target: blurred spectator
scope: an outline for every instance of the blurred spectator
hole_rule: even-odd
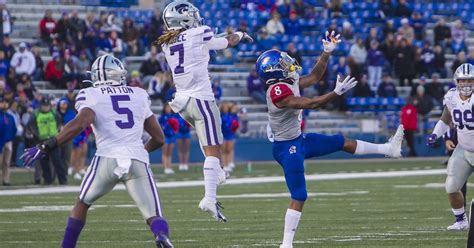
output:
[[[11,44],[11,40],[10,37],[4,37],[3,44],[3,50],[5,54],[5,56],[8,60],[12,60],[11,59],[16,51],[14,46]]]
[[[398,93],[395,85],[393,82],[393,81],[389,74],[384,74],[383,79],[379,86],[378,85],[377,94],[380,97],[386,98],[389,97],[394,97],[394,98],[398,97]]]
[[[9,106],[8,102],[4,97],[4,95],[0,95],[0,119],[3,121],[0,121],[0,162],[2,169],[2,182],[3,186],[11,186],[10,177],[10,172],[9,170],[12,152],[12,142],[17,134],[17,129],[14,118],[11,114],[7,113]]]
[[[444,86],[443,84],[439,82],[439,74],[435,73],[433,73],[431,83],[427,83],[425,86],[426,92],[426,94],[432,98],[434,102],[439,108],[443,108],[443,100],[445,93]]]
[[[141,65],[139,70],[140,72],[144,77],[143,81],[144,81],[145,84],[150,79],[145,77],[149,76],[153,76],[157,72],[163,71],[160,64],[157,60],[157,52],[155,47],[152,47],[150,54],[147,60],[143,61]]]
[[[442,78],[445,78],[447,76],[447,72],[445,66],[446,60],[445,55],[440,45],[436,45],[434,48],[434,72],[436,72],[440,74]]]
[[[133,70],[131,74],[130,80],[129,81],[127,85],[131,87],[138,87],[143,88],[143,84],[140,78],[140,75],[139,71],[135,70]]]
[[[384,28],[383,26],[382,31],[383,37],[387,37],[390,34],[395,34],[397,30],[394,25],[394,21],[392,20],[387,20],[385,23]]]
[[[44,63],[40,53],[40,48],[38,47],[33,47],[32,50],[32,52],[35,58],[35,63],[36,67],[33,74],[33,79],[36,81],[42,80],[44,77]]]
[[[222,124],[221,127],[224,140],[222,152],[222,159],[223,169],[228,172],[231,172],[235,166],[234,161],[234,156],[235,134],[239,126],[239,121],[237,113],[238,113],[238,108],[236,104],[230,103],[225,103],[225,102],[221,104],[220,108]]]
[[[423,40],[424,40],[425,34],[424,34],[426,23],[422,16],[419,12],[413,12],[412,17],[412,23],[415,35],[415,39],[420,41]]]
[[[65,86],[66,82],[63,82],[64,64],[60,57],[59,53],[54,53],[52,57],[52,60],[47,63],[45,71],[45,79],[49,81],[57,88],[65,88]]]
[[[118,22],[118,19],[114,16],[116,15],[112,13],[108,15],[107,15],[105,23],[104,22],[101,28],[104,32],[109,33],[113,31],[120,33],[123,31],[121,25],[123,23]]]
[[[342,38],[347,41],[352,40],[354,37],[354,33],[353,28],[351,23],[347,21],[344,21],[343,24],[343,28],[341,34]]]
[[[379,15],[380,15],[382,19],[384,19],[392,17],[394,13],[394,9],[392,5],[392,1],[390,0],[381,0],[379,3]]]
[[[266,27],[266,29],[269,35],[285,34],[285,29],[280,19],[280,15],[276,12],[275,11],[272,15],[271,19],[267,22]]]
[[[402,38],[406,39],[409,44],[413,44],[413,41],[415,37],[414,33],[414,29],[410,26],[409,21],[407,18],[403,18],[401,21],[401,25],[402,24],[398,30],[398,34],[401,35]]]
[[[431,48],[429,41],[425,41],[422,49],[420,59],[421,57],[421,65],[422,69],[421,73],[424,74],[425,72],[429,78],[431,75],[435,70],[434,66],[435,60],[435,56],[434,52]]]
[[[456,20],[453,27],[451,31],[452,38],[451,43],[451,47],[453,51],[455,54],[461,51],[466,51],[467,49],[465,44],[465,40],[467,36],[467,31],[464,29],[463,24],[461,20]]]
[[[40,109],[31,116],[27,127],[32,134],[37,144],[55,136],[59,131],[61,122],[60,118],[51,107],[50,100],[45,97],[41,102]],[[41,168],[43,173],[44,184],[48,185],[52,184],[56,174],[60,185],[64,185],[67,184],[67,174],[65,165],[61,159],[60,149],[53,149],[46,156],[42,156],[40,159]],[[50,159],[52,163],[55,171],[55,175],[51,172],[50,163]]]
[[[447,45],[451,43],[451,29],[446,25],[445,20],[444,18],[440,18],[436,24],[434,28],[434,39],[435,45],[440,45],[443,49],[444,50],[447,46]]]
[[[366,50],[369,50],[371,47],[372,40],[373,41],[379,42],[378,31],[377,27],[372,27],[371,29],[370,27],[369,35],[366,37],[365,42],[365,46]]]
[[[14,68],[17,75],[26,74],[31,76],[36,68],[36,60],[34,56],[27,48],[27,47],[26,43],[22,42],[19,46],[19,52],[16,52],[13,56],[10,62],[11,67]]]
[[[425,92],[425,88],[423,85],[419,85],[416,89],[416,95],[414,99],[413,103],[416,108],[418,113],[424,116],[430,112],[432,110],[433,106],[432,100],[430,96],[428,96]]]
[[[367,76],[365,75],[363,75],[358,84],[355,86],[354,93],[353,95],[356,97],[373,97],[374,95],[374,94],[371,90],[369,84],[368,86]]]
[[[288,20],[285,21],[284,30],[286,30],[286,34],[291,35],[300,35],[302,32],[302,28],[297,15],[295,11],[291,11],[290,15]]]
[[[293,58],[297,61],[299,65],[302,65],[302,58],[300,53],[296,48],[293,42],[289,42],[287,48],[287,54]]]
[[[453,62],[451,68],[452,73],[454,74],[455,70],[462,64],[467,62],[466,55],[464,51],[460,51],[457,55],[456,59]]]
[[[250,33],[251,33],[248,26],[247,21],[243,20],[242,19],[239,23],[239,28],[238,26],[237,31],[245,32]]]
[[[99,35],[95,40],[95,46],[98,54],[104,53],[108,53],[112,52],[112,45],[108,38],[106,37],[106,33],[103,31],[99,31]]]
[[[474,50],[469,50],[469,52],[467,58],[467,63],[474,64]]]
[[[57,114],[60,118],[60,125],[63,126],[65,125],[73,119],[74,119],[76,115],[74,111],[69,107],[70,104],[67,98],[60,98],[56,106],[56,112]],[[71,158],[72,148],[72,141],[67,141],[67,142],[61,145],[56,149],[60,149],[61,159],[61,160],[65,163],[66,169],[67,167],[69,172]],[[75,179],[81,176],[74,175]]]
[[[274,45],[277,44],[277,41],[274,36],[271,35],[270,36],[265,27],[262,27],[259,32],[258,41],[259,50],[261,51],[265,51],[273,48]]]
[[[27,99],[31,100],[34,98],[34,94],[36,91],[36,89],[31,79],[28,75],[24,74],[20,76],[20,79],[18,85],[22,85],[22,89],[21,90],[17,88],[17,93],[21,100],[21,98],[23,93],[24,93]]]
[[[367,51],[363,43],[362,37],[358,37],[355,44],[352,45],[350,49],[349,56],[351,57],[352,61],[351,71],[352,75],[358,79],[359,80],[362,76],[367,59]]]
[[[149,83],[148,91],[148,95],[149,93],[151,99],[159,99],[164,103],[166,102],[167,94],[168,96],[168,91],[170,88],[171,75],[167,72],[157,71],[154,76]]]
[[[222,89],[220,81],[220,78],[213,78],[212,81],[212,89],[214,96],[216,100],[216,101],[220,101],[220,100],[222,96]]]
[[[134,25],[133,21],[129,18],[125,18],[123,22],[123,41],[126,43],[127,47],[127,55],[130,56],[136,56],[140,55],[140,48],[138,42],[139,37],[140,33],[136,27]]]
[[[408,18],[410,17],[412,12],[408,6],[406,0],[399,0],[398,3],[398,4],[395,9],[394,15],[398,17],[403,17]]]
[[[264,90],[264,82],[263,82],[258,78],[257,73],[255,68],[252,68],[249,75],[247,79],[247,87],[248,93],[253,99],[259,103],[266,103],[266,96]]]
[[[23,136],[24,130],[23,126],[21,122],[21,118],[20,116],[23,110],[19,104],[19,98],[16,98],[12,103],[11,101],[11,105],[7,113],[14,117],[15,124],[16,128],[16,134],[14,139],[12,143],[12,153],[10,161],[10,165],[11,167],[15,167],[17,166],[16,162],[17,158],[18,145],[23,142]]]
[[[341,14],[343,1],[341,0],[326,0],[326,8],[331,12],[331,16],[327,15],[329,17],[336,18],[340,16]]]
[[[164,24],[162,16],[161,10],[157,8],[154,12],[154,15],[151,17],[149,25],[149,29],[147,33],[149,37],[149,41],[147,42],[151,43],[153,42],[162,34],[163,30],[163,26]]]
[[[72,40],[71,37],[72,30],[71,29],[71,25],[69,19],[68,13],[67,12],[63,12],[61,17],[57,24],[57,28],[58,38],[61,42],[64,42],[70,44]]]
[[[81,51],[79,55],[79,59],[76,62],[76,67],[79,81],[85,80],[85,79],[89,78],[89,73],[86,72],[89,71],[91,67],[91,63],[87,58],[86,51],[84,50],[82,51]]]
[[[407,41],[406,39],[402,39],[399,43],[396,49],[396,52],[394,60],[394,66],[395,74],[399,79],[399,86],[405,86],[405,80],[408,80],[408,85],[410,86],[412,85],[412,81],[415,75],[415,69],[414,71],[415,63],[414,65],[415,59],[415,51],[412,47]]]
[[[421,86],[425,86],[426,84],[426,77],[424,76],[422,76],[420,77],[418,82],[413,84],[411,87],[410,96],[415,97],[417,93],[416,94],[418,86],[423,85]]]
[[[382,72],[385,58],[379,48],[379,44],[376,40],[372,40],[367,55],[368,75],[369,81],[369,85],[371,89],[376,90],[382,79]]]
[[[406,105],[401,109],[401,114],[400,119],[405,131],[404,132],[405,139],[406,139],[409,150],[408,156],[411,157],[417,156],[415,149],[415,133],[417,130],[417,121],[418,123],[417,117],[418,113],[416,108],[413,104],[413,99],[409,96],[406,101]]]
[[[352,74],[351,73],[349,66],[348,66],[346,58],[342,56],[341,55],[338,59],[338,63],[333,65],[332,67],[331,74],[331,79],[335,81],[337,77],[337,75],[340,75],[342,77],[348,75]]]
[[[380,46],[380,50],[381,50],[384,56],[386,63],[387,61],[390,68],[390,72],[391,74],[391,69],[393,66],[393,62],[395,57],[396,51],[395,41],[394,34],[390,33],[385,37],[385,38],[383,42]]]
[[[173,174],[175,173],[172,167],[172,157],[174,146],[176,142],[176,135],[179,130],[179,121],[175,118],[175,114],[172,110],[169,104],[165,104],[161,115],[158,119],[159,123],[163,130],[165,137],[165,143],[162,149],[162,158],[164,169],[164,174]]]
[[[117,32],[115,31],[111,31],[109,35],[109,42],[111,45],[112,51],[115,57],[122,59],[124,55],[124,47],[122,39],[119,38]]]
[[[78,12],[77,10],[73,10],[69,19],[69,23],[71,31],[72,36],[76,36],[79,34],[85,34],[85,33],[87,30],[87,26],[85,20],[81,19],[78,14]]]
[[[0,4],[0,10],[2,11],[3,27],[3,36],[6,37],[10,36],[10,35],[12,31],[12,19],[9,11],[6,7],[5,3],[7,2],[5,1],[1,3]]]
[[[2,51],[0,51],[0,76],[6,78],[8,76],[8,72],[10,67],[10,62],[9,60],[5,58],[5,53]]]
[[[257,5],[258,10],[262,11],[263,12],[267,12],[271,13],[275,12],[276,8],[275,1],[273,0],[260,0],[262,1],[258,1],[258,7]]]
[[[290,15],[290,10],[291,12],[292,8],[291,0],[284,0],[279,3],[282,3],[278,5],[278,3],[277,4],[278,6],[277,9],[279,13],[283,19],[287,19]]]
[[[50,43],[56,34],[57,32],[56,27],[57,29],[57,24],[55,20],[53,19],[51,10],[46,10],[45,13],[44,17],[40,20],[39,26],[40,32],[40,36],[43,41],[47,43]]]
[[[310,9],[310,6],[302,0],[296,0],[294,4],[294,9],[299,18],[305,18],[306,16],[306,12],[309,7]]]
[[[65,49],[63,61],[64,61],[64,66],[63,79],[67,82],[63,82],[66,83],[70,81],[82,81],[81,75],[80,75],[78,66],[79,62],[79,59],[75,56],[73,55],[69,49]]]

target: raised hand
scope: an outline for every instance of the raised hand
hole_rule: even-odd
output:
[[[337,95],[341,95],[348,91],[357,85],[358,81],[353,77],[347,76],[342,82],[341,80],[339,74],[337,77],[336,85],[334,91]]]
[[[335,49],[337,44],[341,42],[340,35],[340,34],[335,35],[335,31],[332,31],[329,35],[329,31],[326,31],[324,40],[323,38],[322,40],[324,49],[324,52],[330,53]]]

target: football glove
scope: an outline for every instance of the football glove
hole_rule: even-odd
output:
[[[348,91],[357,85],[358,81],[353,77],[347,76],[342,82],[341,80],[339,75],[338,74],[334,91],[337,95],[341,95]]]
[[[431,147],[435,145],[437,138],[438,138],[436,134],[431,134],[427,136],[426,141],[426,145]]]
[[[324,52],[330,53],[335,49],[337,44],[341,42],[340,35],[340,34],[335,35],[335,31],[332,31],[330,35],[329,32],[330,31],[326,31],[324,40],[323,38],[322,40],[324,49]]]
[[[242,32],[243,34],[242,38],[240,39],[244,41],[245,41],[249,43],[253,43],[254,41],[254,39],[246,32]]]
[[[28,168],[35,163],[35,161],[39,159],[57,146],[57,143],[56,138],[50,138],[44,142],[37,145],[37,146],[25,149],[24,152],[20,158],[20,159],[24,159],[24,166]]]

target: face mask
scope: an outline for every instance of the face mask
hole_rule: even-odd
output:
[[[474,87],[470,85],[472,84],[459,84],[457,88],[458,88],[458,89],[461,94],[462,95],[466,97],[470,97],[472,94],[473,88]]]

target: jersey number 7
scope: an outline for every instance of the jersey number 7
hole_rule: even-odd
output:
[[[128,95],[113,95],[111,97],[113,109],[116,113],[122,115],[126,115],[127,117],[127,121],[118,120],[114,122],[119,128],[124,129],[129,129],[133,127],[134,125],[133,113],[132,112],[129,108],[123,107],[119,107],[119,102],[122,101],[130,101],[130,96]]]
[[[171,46],[170,49],[170,55],[174,55],[177,51],[178,53],[178,59],[179,63],[178,64],[174,69],[174,74],[179,74],[184,73],[184,65],[183,67],[184,61],[184,48],[183,44],[176,44],[178,45]]]

